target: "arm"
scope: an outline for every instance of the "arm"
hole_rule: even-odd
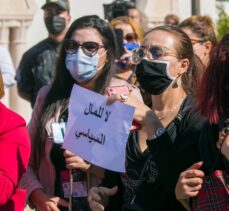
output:
[[[53,211],[57,210],[58,206],[68,207],[68,202],[60,198],[53,195],[47,193],[46,190],[41,183],[35,172],[33,168],[34,164],[33,159],[33,155],[31,155],[28,171],[24,174],[22,179],[20,182],[20,187],[26,189],[27,191],[27,199],[29,199],[29,205],[34,208],[34,205],[40,209],[38,210],[45,211]],[[32,143],[33,143],[35,134],[37,128],[37,124],[41,115],[42,109],[45,99],[46,96],[49,90],[49,86],[45,86],[39,91],[38,95],[32,116],[32,118],[28,126],[29,131]],[[50,143],[46,143],[46,149],[48,148]],[[43,160],[43,158],[40,159]]]
[[[88,197],[89,204],[91,209],[94,211],[104,210],[104,208],[115,210],[121,210],[122,198],[123,194],[122,193],[122,185],[119,173],[107,170],[106,170],[104,174],[104,176],[99,186],[100,187],[92,187],[89,192]]]
[[[5,204],[15,193],[19,182],[22,176],[25,172],[27,167],[28,162],[30,153],[30,145],[28,133],[26,129],[25,123],[23,119],[16,114],[5,111],[4,112],[11,115],[10,119],[6,114],[5,116],[0,118],[7,118],[6,120],[2,119],[1,125],[0,140],[0,199],[0,205]]]
[[[40,188],[39,188],[35,190],[34,190],[31,195],[31,201],[40,209],[38,210],[45,211],[55,211],[59,210],[58,207],[58,206],[62,206],[67,208],[68,206],[68,202],[64,200],[59,197],[54,197],[56,196],[49,195],[45,193],[44,189]]]
[[[35,190],[38,189],[43,189],[43,187],[33,169],[33,154],[31,154],[28,168],[27,172],[24,174],[19,184],[20,188],[26,189],[27,191],[27,199],[30,198],[31,193]],[[33,142],[37,126],[37,124],[39,120],[39,115],[40,117],[42,107],[44,102],[44,98],[49,90],[48,87],[45,87],[40,90],[40,91],[37,98],[36,104],[33,111],[31,120],[30,121],[27,127],[29,132],[30,138],[32,144],[31,144],[33,147]]]
[[[32,94],[34,91],[34,84],[35,84],[33,75],[32,70],[32,64],[35,62],[32,57],[30,52],[28,50],[23,56],[19,66],[16,72],[17,88],[19,96],[28,101],[30,101],[32,96]]]
[[[67,150],[64,151],[64,155],[66,162],[66,167],[69,169],[79,169],[85,172],[88,172],[94,175],[96,178],[101,179],[103,178],[104,174],[104,169],[100,167],[96,166],[85,161],[83,159]]]
[[[201,167],[203,163],[204,162],[199,162],[192,165],[192,166],[180,174],[178,181],[176,185],[175,191],[176,197],[186,209],[191,211],[191,208],[189,202],[189,198],[197,196],[198,193],[202,186],[204,174],[204,172],[198,169],[202,168]]]
[[[88,199],[89,205],[92,210],[93,211],[102,211],[108,206],[109,200],[109,196],[111,196],[115,195],[118,190],[117,186],[116,186],[112,188],[100,187],[92,187],[89,192]]]
[[[8,175],[1,171],[0,172],[0,194],[1,192],[0,199],[0,206],[5,204],[13,195],[15,193],[16,189],[15,183],[10,179]]]
[[[143,125],[146,131],[148,138],[147,144],[152,154],[153,158],[157,165],[159,172],[160,176],[159,178],[167,191],[174,194],[174,188],[180,173],[190,166],[195,162],[200,161],[199,154],[199,148],[198,143],[201,130],[202,126],[204,122],[198,113],[190,110],[186,112],[182,121],[182,127],[179,135],[175,138],[175,142],[173,143],[170,136],[168,132],[166,132],[162,135],[152,140],[152,138],[158,128],[163,128],[163,125],[152,110],[138,100],[130,95],[124,102],[130,105],[135,107],[134,119],[138,122]],[[110,104],[117,100],[122,101],[121,96],[112,96],[108,98],[108,104]]]

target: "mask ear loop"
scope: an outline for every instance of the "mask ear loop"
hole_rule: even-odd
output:
[[[171,76],[170,71],[169,73],[169,68],[170,62],[168,61],[154,60],[154,62],[165,64],[167,65],[166,68],[166,73],[169,78],[173,81],[178,77],[175,77]]]
[[[108,51],[109,50],[105,50],[102,55],[99,55],[99,58],[103,57]]]
[[[97,68],[97,72],[101,70],[102,70],[106,63],[106,62],[105,60],[104,64],[103,64],[99,67]],[[99,55],[99,58],[103,57],[107,52],[109,50],[105,50],[107,51],[104,51],[102,55]]]
[[[175,77],[171,76],[169,69],[169,66],[170,62],[166,62],[167,64],[166,71],[167,75],[172,81],[176,80],[179,76],[179,75]]]

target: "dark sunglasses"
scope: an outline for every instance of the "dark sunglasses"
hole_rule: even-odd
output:
[[[97,54],[98,50],[101,48],[105,48],[104,46],[92,41],[85,42],[81,44],[80,44],[73,40],[67,39],[69,40],[64,40],[63,45],[64,48],[66,52],[72,54],[77,52],[79,48],[80,47],[81,47],[85,55],[89,56],[93,56]]]
[[[132,42],[137,40],[138,38],[138,37],[136,33],[129,33],[127,34],[123,37],[123,38],[129,42]]]
[[[152,46],[148,49],[147,50],[145,46],[142,46],[133,50],[132,57],[134,63],[139,63],[145,56],[151,61],[160,59],[161,57],[170,55],[171,56],[177,56],[176,53],[169,52],[169,49],[163,46],[154,45],[156,46]]]

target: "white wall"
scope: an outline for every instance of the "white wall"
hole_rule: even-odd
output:
[[[217,0],[200,0],[200,14],[203,15],[208,15],[215,21],[218,17],[216,10],[215,1]],[[179,2],[179,16],[181,21],[191,16],[191,0],[178,0]]]
[[[71,8],[71,14],[73,20],[84,15],[96,14],[103,18],[104,17],[103,8],[103,4],[109,4],[114,0],[70,0]],[[38,8],[31,26],[28,30],[27,35],[27,49],[29,48],[47,36],[47,31],[46,31],[43,19],[43,12],[40,8],[45,2],[45,0],[36,0],[37,2]],[[191,0],[167,0],[170,5],[172,10],[177,12],[181,20],[183,20],[191,15]],[[200,0],[201,11],[201,15],[208,15],[213,18],[214,22],[218,17],[217,11],[215,5],[215,0]],[[155,1],[156,4],[158,0],[146,0],[149,1]],[[229,11],[229,4],[227,4],[227,11]],[[140,2],[144,0],[136,0],[141,4]]]
[[[103,8],[103,4],[108,4],[114,0],[70,0],[72,21],[79,17],[86,15],[94,14],[98,15],[103,18],[104,17]],[[32,46],[41,40],[47,37],[47,32],[44,24],[43,17],[43,10],[39,8],[45,3],[45,0],[36,0],[38,8],[35,14],[34,19],[31,26],[28,30],[27,35],[27,45],[26,49],[30,48]]]
[[[200,0],[201,15],[207,15],[211,17],[213,21],[216,21],[218,19],[218,15],[216,9],[216,0]]]
[[[224,10],[227,14],[228,16],[229,14],[229,2],[225,2],[227,1],[223,2],[217,2],[217,6],[218,6],[222,7],[221,6],[225,9]],[[218,10],[217,11],[218,13]]]
[[[179,15],[180,21],[181,21],[189,17],[190,15],[191,17],[191,0],[178,0],[179,4],[178,2],[179,6]]]

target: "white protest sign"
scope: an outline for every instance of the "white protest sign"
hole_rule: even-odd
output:
[[[63,147],[67,149],[87,161],[98,166],[111,170],[119,172],[125,172],[125,154],[126,144],[133,118],[135,108],[124,104],[120,102],[116,102],[111,105],[106,105],[107,97],[88,90],[74,84],[74,86],[71,93],[69,105],[69,114]]]

